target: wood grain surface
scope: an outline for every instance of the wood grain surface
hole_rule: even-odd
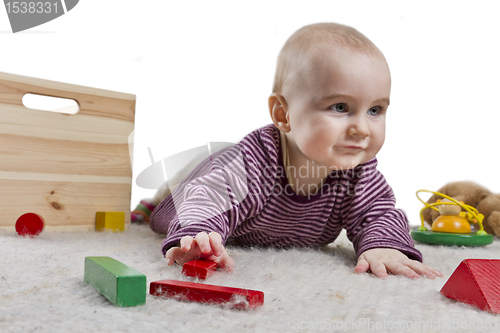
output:
[[[129,154],[128,138],[134,129],[135,106],[135,95],[121,93],[10,74],[0,72],[0,205],[3,217],[0,221],[0,228],[13,229],[17,218],[24,213],[33,212],[43,216],[47,230],[94,230],[96,211],[124,211],[126,216],[126,228],[130,223],[130,203],[132,176],[131,160]],[[78,114],[68,114],[29,109],[23,105],[22,98],[27,93],[74,99],[80,108]]]

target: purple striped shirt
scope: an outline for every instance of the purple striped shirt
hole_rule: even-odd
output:
[[[224,245],[229,238],[240,245],[257,245],[287,247],[292,246],[301,247],[323,245],[333,242],[344,227],[358,255],[369,249],[378,248],[390,248],[399,250],[412,259],[422,261],[422,255],[415,247],[409,233],[409,226],[405,212],[395,208],[395,198],[392,190],[376,167],[378,162],[375,158],[350,170],[335,170],[328,176],[323,185],[313,196],[298,196],[289,186],[282,160],[279,130],[271,124],[249,134],[238,144],[218,152],[197,166],[179,186],[156,207],[149,220],[152,231],[168,235],[161,244],[163,253],[178,243],[183,236],[189,235],[194,237],[199,232],[218,232],[222,237]]]

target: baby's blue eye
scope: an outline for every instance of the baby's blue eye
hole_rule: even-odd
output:
[[[347,105],[344,103],[338,103],[331,106],[330,105],[330,109],[332,109],[334,111],[341,113],[347,112]]]
[[[378,107],[373,107],[368,110],[368,114],[374,116],[378,115],[380,111],[380,107],[376,106]]]

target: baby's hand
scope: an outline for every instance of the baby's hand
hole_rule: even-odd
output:
[[[198,258],[205,259],[211,261],[217,262],[221,268],[232,273],[234,266],[234,261],[230,258],[222,244],[222,239],[219,233],[213,232],[209,234],[200,231],[195,237],[187,236],[183,237],[180,241],[180,247],[173,247],[168,250],[165,256],[168,265],[171,266],[176,262],[181,266],[185,263]]]
[[[357,264],[355,268],[355,273],[363,273],[369,270],[377,276],[382,278],[387,276],[389,272],[396,275],[403,275],[410,278],[418,278],[421,274],[433,280],[437,276],[443,276],[443,274],[435,269],[423,264],[418,261],[409,259],[408,257],[398,250],[386,248],[377,248],[365,251],[359,256]]]

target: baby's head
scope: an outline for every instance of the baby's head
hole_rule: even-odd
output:
[[[276,126],[286,134],[291,156],[295,155],[295,161],[303,161],[309,160],[332,169],[348,169],[372,159],[382,147],[385,137],[385,116],[389,103],[391,80],[388,66],[382,53],[373,43],[355,29],[342,25],[331,23],[321,23],[303,27],[293,34],[286,42],[279,55],[272,95],[269,99],[269,106],[272,119]]]

